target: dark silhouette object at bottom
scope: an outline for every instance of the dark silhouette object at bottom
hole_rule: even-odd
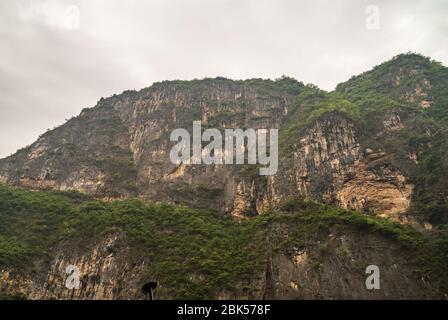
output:
[[[141,290],[143,291],[141,292],[145,295],[145,299],[149,293],[149,300],[154,300],[153,291],[154,290],[157,288],[157,282],[150,282],[145,284],[144,284]]]

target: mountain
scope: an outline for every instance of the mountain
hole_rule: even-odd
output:
[[[164,81],[138,91],[127,91],[99,101],[95,107],[86,109],[63,125],[40,136],[35,143],[0,161],[0,175],[2,202],[0,238],[0,265],[3,269],[0,286],[8,294],[20,293],[32,298],[139,298],[138,285],[150,278],[160,279],[162,298],[443,298],[447,291],[446,267],[448,207],[448,185],[443,177],[447,175],[448,68],[421,55],[411,53],[401,55],[339,85],[330,93],[287,77],[274,80],[253,79],[236,81],[222,78],[187,81]],[[171,148],[170,133],[177,128],[184,128],[191,132],[194,120],[201,120],[203,128],[279,129],[279,167],[276,176],[259,176],[259,165],[175,165],[168,159]],[[86,278],[81,291],[71,292],[62,287],[65,266],[73,261],[80,265]],[[374,262],[383,267],[386,289],[372,292],[364,289],[365,267]],[[32,267],[23,265],[24,261],[32,261]]]

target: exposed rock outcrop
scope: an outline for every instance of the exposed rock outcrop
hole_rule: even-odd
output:
[[[1,179],[12,185],[17,185],[33,189],[73,190],[110,197],[139,196],[149,200],[179,203],[200,207],[214,207],[239,219],[264,212],[278,205],[285,197],[296,194],[309,196],[344,207],[390,216],[404,212],[409,208],[412,185],[400,170],[390,167],[384,155],[377,159],[363,153],[365,147],[360,140],[360,131],[350,118],[338,113],[330,113],[316,120],[302,135],[298,136],[292,153],[279,153],[280,177],[261,177],[250,166],[206,165],[175,165],[169,161],[169,152],[173,143],[169,141],[170,133],[174,128],[185,128],[190,131],[194,120],[202,119],[203,126],[267,128],[282,128],[293,95],[274,91],[264,92],[253,86],[218,81],[210,84],[201,83],[196,87],[181,87],[171,84],[155,86],[137,93],[128,93],[101,100],[95,108],[83,111],[80,116],[71,120],[65,125],[43,135],[37,142],[4,161],[0,168]],[[386,130],[398,130],[402,125],[398,114],[394,114],[383,123]]]

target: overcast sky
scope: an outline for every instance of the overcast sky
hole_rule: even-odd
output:
[[[188,79],[221,76],[237,79],[260,77],[273,79],[287,74],[306,83],[313,83],[326,90],[332,90],[338,83],[346,80],[352,75],[365,71],[397,54],[412,51],[422,53],[448,65],[448,0],[408,0],[404,1],[384,0],[329,0],[325,1],[273,0],[63,0],[55,1],[31,0],[1,0],[0,6],[0,158],[13,153],[17,149],[33,142],[38,135],[79,113],[82,108],[94,106],[98,99],[129,89],[139,89],[157,81],[169,79]]]

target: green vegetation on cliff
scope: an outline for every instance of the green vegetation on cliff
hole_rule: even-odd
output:
[[[412,203],[414,213],[435,224],[448,223],[448,180],[441,177],[448,177],[448,68],[437,62],[418,54],[410,53],[399,55],[388,61],[337,86],[336,91],[326,92],[309,84],[296,96],[285,123],[280,129],[280,148],[286,159],[290,150],[300,142],[296,140],[314,121],[331,112],[343,114],[355,123],[363,139],[363,145],[372,149],[384,151],[389,156],[390,164],[406,173],[415,184],[415,190]],[[394,116],[400,121],[396,128],[389,131],[385,129],[384,122]],[[411,153],[418,154],[418,165],[413,169],[408,168],[413,165],[409,159]]]
[[[192,89],[209,88],[215,86],[221,86],[225,85],[229,86],[244,85],[257,88],[261,91],[269,92],[286,93],[296,95],[301,92],[304,86],[302,82],[297,81],[296,79],[285,76],[279,78],[274,80],[257,78],[245,80],[233,80],[222,77],[199,79],[195,79],[190,81],[184,80],[163,81],[155,83],[150,87],[145,90],[148,90],[165,86],[170,86],[178,90],[187,89],[191,90]]]
[[[335,226],[362,233],[374,233],[393,241],[418,257],[415,262],[422,266],[422,271],[437,274],[445,267],[448,238],[440,236],[434,239],[425,237],[408,227],[386,220],[367,216],[356,212],[330,207],[306,200],[289,199],[282,207],[282,211],[259,216],[240,223],[209,210],[199,210],[160,204],[148,204],[136,199],[108,202],[97,200],[77,193],[35,192],[12,188],[0,185],[0,267],[30,272],[35,268],[33,261],[39,260],[51,261],[53,249],[62,241],[73,244],[73,250],[91,240],[117,231],[124,232],[127,244],[135,255],[147,258],[150,263],[144,277],[158,280],[166,289],[163,294],[167,297],[198,299],[211,297],[216,290],[232,290],[236,287],[249,283],[258,272],[262,271],[272,251],[289,251],[293,248],[306,248],[315,240],[325,238]]]
[[[175,114],[177,125],[203,116],[197,102],[208,103],[210,91],[220,92],[223,87],[231,99],[215,101],[216,112],[210,117],[208,126],[219,126],[262,121],[273,110],[279,114],[280,131],[280,165],[288,166],[292,156],[291,149],[296,147],[306,130],[317,120],[336,112],[353,121],[360,147],[384,151],[385,157],[381,163],[388,169],[398,169],[414,187],[412,203],[413,216],[435,224],[431,232],[421,234],[410,227],[382,219],[305,200],[287,199],[278,211],[257,216],[239,223],[214,211],[161,204],[151,204],[135,199],[107,202],[77,193],[35,192],[0,185],[0,267],[31,273],[51,263],[57,246],[66,245],[70,249],[81,251],[94,241],[115,233],[123,234],[125,243],[130,250],[129,260],[139,257],[150,262],[140,280],[157,279],[162,285],[161,298],[210,298],[220,292],[234,292],[239,289],[255,290],[248,285],[263,273],[274,252],[289,253],[294,250],[303,250],[322,242],[336,229],[364,236],[374,235],[401,249],[419,275],[446,282],[448,254],[448,179],[448,74],[448,68],[415,53],[399,56],[341,84],[331,93],[286,77],[275,80],[252,79],[235,81],[223,78],[158,83],[139,92],[128,91],[119,96],[100,100],[96,108],[84,110],[81,116],[42,136],[49,146],[47,154],[35,158],[32,166],[28,165],[32,145],[8,160],[0,160],[0,165],[12,168],[5,177],[15,177],[7,183],[18,184],[30,168],[38,178],[50,159],[61,170],[51,170],[55,177],[83,169],[82,164],[96,172],[107,173],[106,184],[115,188],[103,190],[101,195],[115,196],[139,194],[135,183],[138,172],[133,154],[127,147],[129,139],[120,140],[130,133],[125,123],[115,112],[114,103],[121,99],[139,101],[151,90],[184,91],[191,100],[191,107]],[[226,193],[222,186],[211,188],[207,185],[177,184],[166,191],[181,199],[204,197],[211,205]],[[250,102],[261,100],[257,114],[246,119],[247,102],[239,97],[245,89],[263,94]],[[172,107],[176,103],[173,99],[150,115],[158,121],[172,116]],[[238,171],[246,176],[258,177],[256,166],[247,166]],[[145,141],[145,148],[152,144],[157,148],[160,137],[156,136],[154,140]],[[272,109],[270,97],[275,97],[278,104]],[[284,101],[294,98],[291,106]],[[0,293],[0,299],[9,297]]]

